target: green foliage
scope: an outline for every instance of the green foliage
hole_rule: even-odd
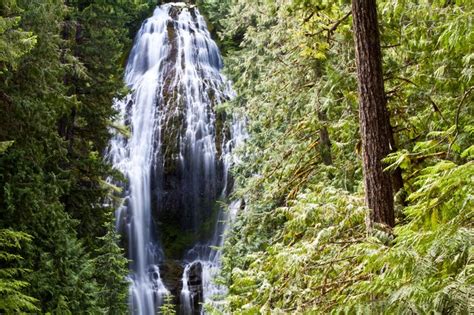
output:
[[[95,269],[92,261],[82,245],[76,238],[69,236],[67,231],[58,230],[52,236],[58,240],[54,243],[55,248],[52,249],[45,247],[46,251],[41,253],[33,259],[37,259],[36,264],[37,271],[32,273],[29,278],[34,296],[38,296],[42,304],[43,312],[51,311],[55,313],[75,314],[88,310],[95,312],[99,311],[97,297],[98,288],[94,275]]]
[[[0,261],[2,265],[0,269],[0,312],[5,313],[26,312],[24,311],[30,312],[39,311],[36,306],[37,300],[34,298],[23,293],[25,288],[29,285],[27,281],[21,280],[21,275],[30,271],[25,269],[14,267],[22,258],[19,254],[11,252],[13,250],[20,251],[22,243],[31,241],[31,237],[27,234],[6,229],[2,229],[0,232]]]
[[[75,53],[67,65],[68,71],[66,78],[70,85],[70,92],[77,101],[70,109],[64,112],[59,122],[59,132],[68,142],[68,159],[71,166],[69,193],[65,201],[66,207],[73,218],[80,219],[80,223],[77,229],[80,237],[85,239],[87,246],[96,247],[97,237],[105,234],[104,223],[110,221],[113,209],[99,205],[98,201],[102,200],[108,195],[109,187],[102,185],[103,179],[111,175],[110,166],[104,163],[101,153],[104,152],[109,139],[109,126],[114,114],[111,104],[114,97],[119,97],[124,94],[123,77],[124,55],[132,43],[137,21],[149,9],[145,1],[119,1],[115,3],[108,1],[73,1],[74,7],[70,8],[63,34],[68,40],[68,49]]]
[[[237,40],[238,50],[229,50],[226,60],[227,72],[234,81],[238,97],[223,108],[227,112],[239,112],[248,118],[249,140],[239,151],[240,163],[233,168],[237,189],[234,197],[245,200],[245,210],[237,217],[224,250],[224,276],[229,287],[227,312],[240,314],[269,313],[419,314],[440,313],[466,314],[473,308],[472,247],[473,190],[472,137],[472,41],[468,40],[474,36],[472,25],[473,5],[463,1],[378,1],[383,51],[386,93],[397,147],[386,159],[388,172],[401,168],[405,185],[397,194],[397,227],[391,232],[379,226],[370,231],[366,229],[359,155],[358,110],[350,5],[348,1],[258,1],[236,0],[220,12],[227,12],[228,16],[213,18],[223,22],[221,36],[228,41]],[[325,129],[329,134],[330,148],[324,148],[321,135]],[[324,161],[322,152],[330,152],[331,164]]]
[[[273,211],[259,216],[264,225],[277,220],[284,223],[274,234],[267,246],[244,256],[237,256],[247,249],[234,238],[229,239],[232,246],[226,247],[224,264],[233,277],[228,299],[231,310],[240,310],[244,313],[299,313],[310,310],[323,310],[338,300],[343,289],[363,276],[361,270],[353,270],[358,258],[346,248],[362,243],[365,238],[365,227],[364,220],[366,213],[362,199],[350,195],[343,191],[318,185],[310,187],[287,206],[277,208]],[[230,257],[244,257],[242,261]],[[379,241],[374,239],[374,243]]]
[[[13,141],[3,141],[5,142],[0,142],[0,154],[7,150],[13,143]]]
[[[151,10],[150,1],[84,1],[6,0],[0,6],[0,229],[28,232],[33,239],[20,248],[4,248],[5,255],[18,255],[23,257],[10,262],[12,270],[29,270],[28,274],[21,272],[23,282],[11,282],[18,294],[25,294],[22,299],[38,309],[22,304],[13,307],[11,301],[5,308],[23,311],[34,310],[43,313],[123,313],[127,291],[125,260],[116,242],[116,236],[109,228],[113,219],[113,208],[107,201],[114,187],[104,184],[106,178],[115,175],[101,156],[109,139],[108,126],[115,116],[111,106],[113,98],[123,96],[123,69],[127,51],[131,46],[132,38],[143,16]],[[15,279],[19,272],[10,275]]]
[[[123,251],[118,245],[120,237],[117,233],[113,224],[109,224],[107,234],[99,239],[103,244],[97,251],[97,256],[94,261],[96,267],[96,273],[99,277],[98,281],[101,286],[99,294],[98,301],[103,313],[110,314],[122,314],[126,313],[128,308],[127,301],[129,284],[124,276],[128,271],[128,261],[123,255]]]
[[[163,305],[161,306],[160,307],[160,314],[165,315],[175,315],[176,313],[175,306],[173,303],[173,297],[171,294],[167,294],[165,297],[165,301]]]
[[[227,74],[233,79],[239,96],[218,110],[248,117],[249,138],[245,147],[238,149],[239,163],[234,167],[235,197],[243,200],[246,208],[237,218],[224,248],[223,277],[229,288],[226,309],[229,313],[297,313],[424,314],[437,313],[468,314],[473,308],[473,229],[474,127],[473,120],[473,6],[469,0],[378,1],[386,92],[396,144],[393,153],[386,158],[387,171],[403,170],[404,187],[397,194],[397,226],[392,232],[379,227],[366,229],[359,155],[358,108],[349,1],[293,0],[258,1],[242,0],[223,1],[203,0],[198,3],[209,19],[226,55]],[[106,202],[114,187],[103,182],[114,173],[101,157],[109,138],[108,129],[114,117],[110,102],[125,92],[122,81],[124,62],[139,22],[152,9],[152,1],[8,0],[0,3],[0,261],[0,312],[85,313],[126,313],[126,265],[112,223],[112,206]],[[171,314],[175,312],[170,298],[160,311]],[[329,143],[324,143],[323,134],[329,134]]]
[[[18,15],[20,11],[15,2],[17,1],[11,0],[9,1],[3,1],[0,5],[0,75],[3,75],[9,69],[15,69],[20,58],[32,49],[36,43],[36,37],[30,32],[23,31],[18,25],[21,19]]]
[[[242,33],[234,34],[233,38],[221,37],[219,36],[225,29],[224,25],[226,16],[229,14],[230,5],[233,0],[197,0],[196,4],[199,8],[200,12],[206,17],[209,31],[213,37],[218,43],[221,49],[223,54],[227,54],[228,51],[232,51],[238,49],[238,46],[241,40]]]
[[[346,307],[351,308],[365,303],[378,304],[393,313],[407,313],[414,309],[418,313],[441,313],[468,314],[474,305],[470,294],[474,287],[474,279],[472,275],[474,264],[472,248],[474,237],[472,226],[472,219],[474,215],[473,191],[474,165],[472,161],[459,166],[449,161],[440,161],[434,165],[424,168],[415,179],[416,190],[409,196],[410,205],[403,210],[407,217],[407,224],[399,225],[394,232],[396,237],[393,245],[383,255],[379,255],[370,260],[364,257],[367,262],[367,270],[371,275],[370,281],[358,284],[355,288],[359,294],[349,298]],[[384,297],[378,302],[372,302],[374,295]]]

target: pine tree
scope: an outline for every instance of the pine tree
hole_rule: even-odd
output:
[[[113,98],[123,94],[123,73],[124,61],[135,31],[143,17],[149,10],[148,1],[82,1],[8,0],[0,3],[0,147],[7,150],[0,157],[0,227],[18,231],[28,231],[34,240],[21,248],[22,259],[12,263],[12,267],[32,270],[24,276],[29,285],[21,291],[37,299],[40,312],[77,313],[99,313],[103,308],[103,300],[99,301],[103,277],[121,274],[125,279],[126,269],[102,269],[100,275],[95,262],[96,250],[104,245],[99,238],[108,233],[104,225],[113,221],[113,210],[104,201],[110,189],[103,181],[113,174],[101,155],[109,139],[108,126],[114,115],[112,108]],[[123,306],[123,296],[116,295],[118,305]]]
[[[17,252],[21,249],[21,243],[27,242],[31,242],[31,238],[28,234],[14,231],[7,229],[2,229],[0,232],[0,263],[2,267],[0,267],[0,313],[34,312],[39,310],[36,305],[38,301],[34,298],[25,294],[25,288],[29,286],[29,283],[23,280],[22,274],[31,271],[29,270],[15,267],[22,258]]]
[[[124,275],[128,274],[128,261],[124,256],[123,250],[118,244],[120,237],[117,233],[113,224],[107,226],[108,233],[100,239],[102,246],[95,251],[97,256],[94,260],[95,266],[95,270],[99,287],[99,305],[105,314],[122,314],[126,313],[128,308],[127,301],[129,284]]]
[[[30,32],[22,30],[19,26],[21,19],[18,7],[15,0],[10,0],[0,2],[0,75],[5,76],[8,71],[16,68],[21,57],[30,51],[36,43],[36,37]]]

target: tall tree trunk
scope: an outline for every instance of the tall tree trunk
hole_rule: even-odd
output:
[[[362,142],[364,178],[365,185],[367,206],[371,209],[371,223],[382,223],[394,227],[394,213],[392,183],[390,174],[383,171],[383,164],[381,160],[390,153],[390,141],[391,137],[388,112],[386,106],[382,68],[380,43],[376,7],[376,0],[352,0],[352,9],[356,54],[357,74],[358,78],[360,127]]]
[[[322,125],[320,129],[320,152],[322,159],[323,163],[326,165],[332,165],[331,147],[331,143],[328,131],[326,126],[327,120],[327,115],[325,111],[323,110],[319,110],[318,113],[318,117],[321,124]]]

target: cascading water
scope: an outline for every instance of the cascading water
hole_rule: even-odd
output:
[[[228,177],[228,171],[232,162],[231,149],[245,138],[243,122],[235,119],[226,122],[224,114],[216,114],[215,105],[230,99],[233,95],[228,81],[221,74],[222,63],[218,48],[211,38],[204,20],[196,8],[180,3],[170,3],[158,7],[152,16],[145,21],[137,35],[127,66],[125,80],[132,93],[125,99],[115,103],[121,122],[129,132],[117,132],[110,144],[109,157],[115,168],[121,171],[129,181],[123,187],[124,202],[117,210],[117,228],[128,235],[128,255],[131,260],[130,309],[134,314],[155,314],[167,295],[171,293],[180,304],[179,311],[184,314],[203,313],[200,303],[209,301],[213,295],[223,293],[223,289],[213,283],[212,279],[219,267],[219,253],[212,246],[221,246],[227,215],[217,201],[226,197],[231,187]],[[182,273],[180,284],[173,286],[171,272],[162,272],[178,260]],[[192,240],[193,244],[185,244],[188,249],[179,254],[176,244],[184,243],[181,234]],[[211,236],[203,232],[208,225],[215,226]],[[174,255],[173,259],[167,258],[167,253]]]

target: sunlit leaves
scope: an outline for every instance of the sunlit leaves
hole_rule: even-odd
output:
[[[378,227],[370,231],[365,229],[361,190],[357,117],[357,93],[354,78],[353,50],[349,1],[306,0],[261,2],[238,0],[231,4],[223,33],[230,38],[237,33],[241,34],[240,50],[227,56],[227,67],[239,95],[238,101],[229,105],[247,114],[250,137],[244,150],[242,162],[234,171],[237,181],[236,197],[245,199],[246,208],[236,222],[224,254],[224,275],[229,276],[230,292],[228,299],[230,310],[239,313],[358,313],[363,314],[466,313],[473,304],[467,293],[472,290],[472,183],[472,65],[473,7],[467,1],[418,1],[390,0],[378,2],[382,40],[385,85],[396,142],[396,150],[385,159],[387,171],[402,169],[405,186],[396,196],[409,196],[398,201],[397,229],[391,231]],[[318,130],[326,126],[329,132],[333,165],[324,167],[318,154]],[[323,121],[318,119],[318,111],[324,111],[328,117]]]
[[[19,16],[11,16],[12,12],[18,14],[17,9],[14,2],[9,4],[7,3],[0,5],[0,12],[2,12],[2,16],[0,16],[0,75],[5,74],[7,67],[16,68],[20,58],[31,50],[36,43],[36,36],[31,32],[24,31],[18,26],[21,19]],[[3,13],[8,13],[8,15],[3,16]]]

